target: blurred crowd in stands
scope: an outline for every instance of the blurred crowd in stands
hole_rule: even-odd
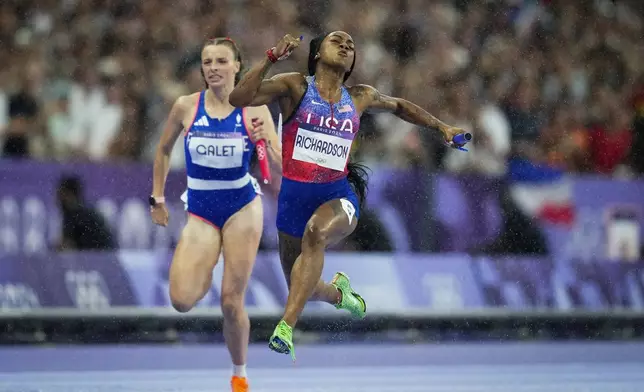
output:
[[[306,69],[308,40],[324,31],[345,30],[356,40],[357,66],[347,84],[368,83],[388,94],[411,100],[446,122],[474,131],[475,137],[468,153],[445,149],[435,134],[384,114],[364,115],[356,156],[367,165],[385,162],[398,166],[502,176],[524,174],[526,165],[538,171],[542,169],[633,177],[644,173],[644,6],[640,2],[597,0],[187,0],[172,2],[162,0],[2,0],[0,10],[0,158],[151,162],[168,109],[177,97],[203,88],[198,50],[205,37],[230,36],[241,46],[246,67],[257,61],[286,33],[303,34],[306,42],[289,60],[277,65],[272,72]],[[172,166],[183,167],[183,151],[176,147]]]

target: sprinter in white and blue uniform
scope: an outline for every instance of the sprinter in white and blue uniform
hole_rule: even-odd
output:
[[[169,293],[173,307],[180,312],[187,312],[211,290],[213,270],[222,252],[225,266],[221,286],[221,306],[224,319],[223,327],[225,340],[233,363],[231,386],[233,392],[247,392],[249,388],[245,369],[247,357],[250,323],[244,307],[245,293],[256,257],[263,228],[263,212],[258,185],[248,171],[257,140],[266,140],[268,157],[281,168],[281,149],[269,109],[264,105],[253,107],[236,108],[229,103],[229,96],[239,78],[241,65],[241,55],[236,45],[229,37],[206,40],[201,53],[201,71],[207,86],[206,90],[178,98],[168,117],[154,163],[153,191],[150,200],[152,221],[165,227],[168,222],[168,211],[165,206],[164,189],[169,167],[169,156],[179,136],[183,131],[187,178],[186,206],[188,217],[173,257],[169,275]]]
[[[209,116],[204,107],[204,96],[206,92],[202,91],[199,96],[195,120],[186,135],[184,145],[186,161],[187,183],[187,212],[220,229],[224,227],[227,220],[242,208],[256,198],[259,191],[258,183],[249,173],[250,160],[254,150],[254,144],[250,139],[245,123],[246,109],[235,108],[229,116],[223,119],[214,119]]]

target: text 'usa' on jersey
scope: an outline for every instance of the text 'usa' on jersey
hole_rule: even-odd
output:
[[[226,181],[235,180],[244,176],[248,173],[251,159],[255,146],[249,138],[249,134],[244,121],[244,110],[239,108],[232,111],[230,115],[223,119],[212,119],[206,112],[204,106],[204,93],[202,92],[199,98],[198,108],[194,120],[185,137],[184,145],[186,161],[186,169],[188,177],[206,180],[221,180]]]
[[[348,90],[343,85],[341,98],[338,103],[332,104],[322,99],[315,85],[315,77],[307,77],[307,90],[294,115],[284,124],[282,132],[283,164],[283,176],[289,179],[302,182],[321,183],[332,182],[347,176],[347,167],[353,142],[360,126],[360,119]]]

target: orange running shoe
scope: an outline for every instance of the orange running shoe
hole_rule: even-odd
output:
[[[244,377],[233,376],[231,380],[231,384],[232,392],[248,392],[249,390],[249,386],[246,378]]]

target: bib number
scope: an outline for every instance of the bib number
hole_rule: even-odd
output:
[[[349,132],[338,131],[316,126],[312,126],[308,124],[301,124],[298,129],[294,144],[293,159],[300,161],[317,164],[319,166],[338,171],[344,171],[349,158],[350,153],[353,140],[353,134]]]
[[[197,165],[210,168],[221,169],[237,168],[242,166],[244,150],[244,140],[240,134],[230,133],[228,134],[215,134],[207,136],[192,136],[189,141],[189,150],[192,162]]]

